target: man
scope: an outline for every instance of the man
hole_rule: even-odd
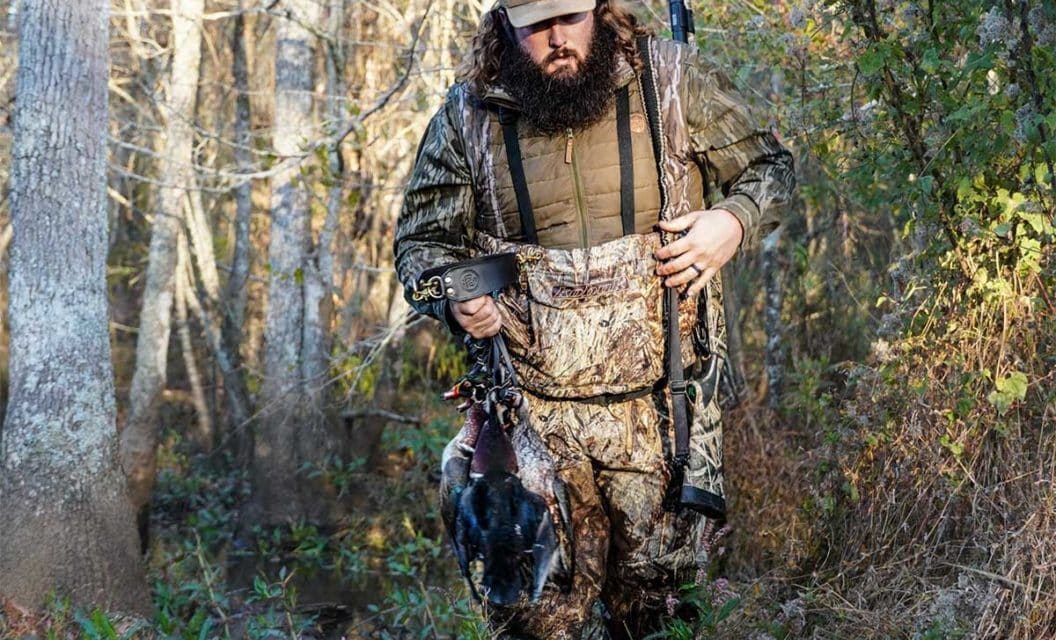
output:
[[[691,47],[646,36],[634,17],[608,0],[503,0],[483,17],[459,79],[424,134],[395,235],[396,268],[415,308],[446,323],[455,332],[482,338],[504,333],[527,399],[531,425],[544,443],[570,496],[576,560],[571,591],[546,590],[541,602],[491,611],[490,621],[514,637],[557,638],[639,637],[653,629],[669,595],[706,563],[705,517],[670,500],[672,432],[672,396],[665,382],[675,375],[665,364],[665,320],[664,287],[678,290],[679,353],[692,378],[692,449],[681,501],[713,517],[722,514],[720,413],[717,388],[725,353],[719,270],[737,251],[774,227],[776,206],[787,200],[794,184],[791,156],[769,132],[757,129],[730,83]],[[521,276],[496,299],[485,296],[455,304],[414,295],[422,273],[433,267],[510,251],[517,252]],[[710,206],[704,204],[705,189],[713,183],[722,189]]]

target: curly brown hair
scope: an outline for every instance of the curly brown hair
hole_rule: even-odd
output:
[[[457,69],[457,79],[466,82],[475,94],[482,95],[486,87],[493,84],[499,75],[500,62],[506,47],[512,44],[503,8],[495,8],[483,15],[477,32],[474,36],[469,51]],[[650,30],[639,23],[637,17],[614,0],[598,0],[594,11],[595,19],[608,25],[616,35],[618,49],[635,71],[641,71],[642,66],[637,54],[637,37],[651,34]]]

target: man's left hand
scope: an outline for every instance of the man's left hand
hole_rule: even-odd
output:
[[[690,284],[684,295],[691,297],[698,295],[708,282],[736,252],[741,242],[744,232],[739,220],[726,209],[710,209],[690,212],[669,221],[661,221],[659,225],[662,230],[672,233],[687,233],[658,250],[655,255],[662,263],[657,270],[657,274],[665,278],[664,285],[670,287],[679,287]]]

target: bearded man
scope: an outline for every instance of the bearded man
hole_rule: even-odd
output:
[[[420,147],[395,234],[396,270],[415,309],[445,322],[453,332],[483,338],[503,333],[526,396],[528,416],[569,492],[575,567],[569,592],[548,588],[538,602],[490,610],[490,621],[510,637],[563,638],[637,637],[654,629],[672,591],[695,577],[707,561],[707,518],[722,518],[720,377],[728,367],[719,271],[732,255],[775,227],[777,206],[788,199],[795,182],[791,157],[770,132],[756,127],[730,82],[690,46],[649,37],[633,16],[608,0],[503,0],[483,18],[457,82],[430,123]],[[420,295],[419,277],[430,268],[509,251],[517,255],[520,276],[500,294],[455,302]],[[691,450],[686,468],[671,462],[677,438],[677,403],[686,398],[682,370],[689,373]]]

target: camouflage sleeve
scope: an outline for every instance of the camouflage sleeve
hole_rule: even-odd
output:
[[[453,330],[460,329],[447,312],[446,301],[419,302],[413,299],[414,284],[425,269],[465,260],[469,257],[466,241],[467,226],[473,218],[474,204],[471,180],[458,118],[459,90],[457,86],[449,93],[445,103],[432,118],[420,143],[394,234],[394,252],[397,275],[404,287],[406,300],[419,312],[440,320]]]
[[[745,102],[727,77],[695,52],[687,58],[680,90],[693,147],[698,155],[698,161],[708,168],[708,177],[721,186],[724,199],[711,203],[711,207],[727,209],[737,217],[744,230],[742,247],[749,247],[778,226],[781,206],[789,200],[796,183],[792,154],[780,144],[772,132],[756,125]]]

